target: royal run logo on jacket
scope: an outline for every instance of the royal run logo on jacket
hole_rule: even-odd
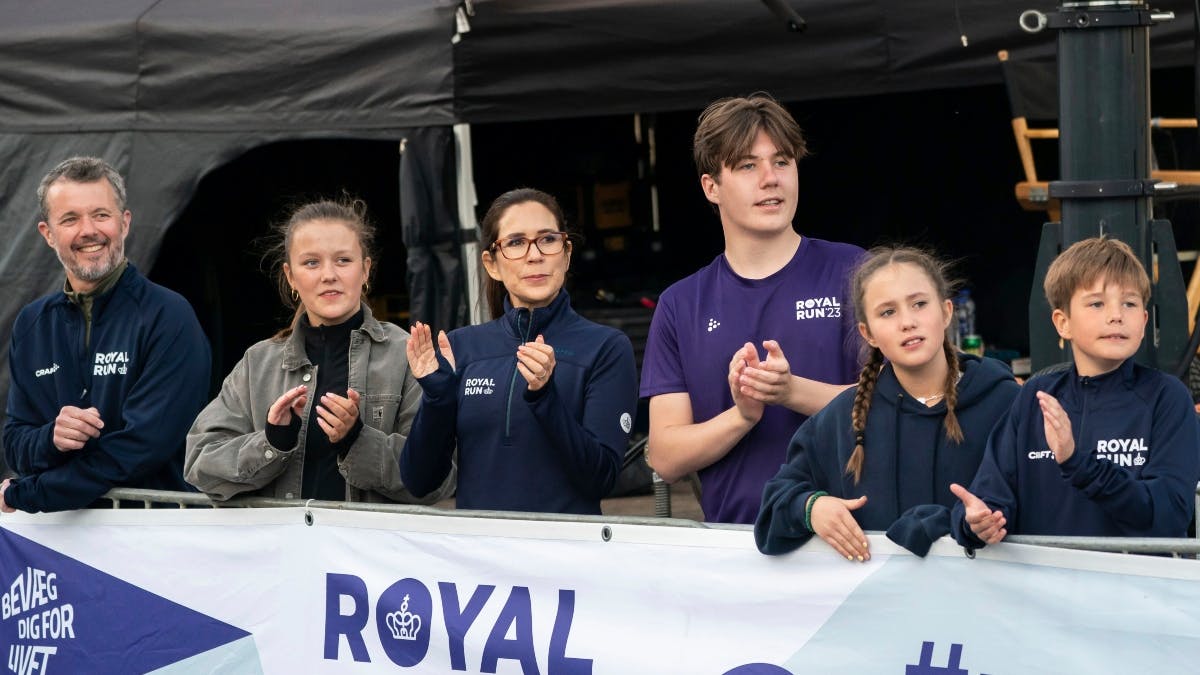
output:
[[[1119,466],[1126,467],[1141,466],[1146,463],[1149,450],[1144,438],[1097,440],[1096,455],[1097,459],[1105,459]]]
[[[464,381],[463,396],[492,395],[495,391],[495,385],[494,378],[488,377],[482,377],[480,378],[466,378]]]
[[[1139,467],[1145,464],[1148,459],[1149,448],[1144,438],[1101,439],[1096,441],[1095,457],[1100,460],[1105,460],[1122,467]],[[1028,460],[1055,460],[1054,451],[1048,450],[1034,450],[1027,452]]]
[[[131,360],[127,351],[114,351],[110,352],[96,352],[94,357],[93,366],[93,376],[100,376],[123,375],[127,374]]]

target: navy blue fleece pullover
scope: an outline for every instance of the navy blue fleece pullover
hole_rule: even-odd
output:
[[[44,297],[23,308],[14,323],[9,362],[12,376],[3,438],[7,463],[21,475],[4,493],[6,503],[27,512],[64,510],[85,507],[111,488],[116,486],[191,491],[181,476],[186,432],[206,401],[211,377],[209,345],[188,302],[176,293],[150,282],[130,264],[112,290],[94,299],[90,343],[85,349],[85,320],[81,310],[60,291]],[[99,437],[88,441],[82,449],[62,453],[53,444],[53,427],[62,406],[97,407],[104,425]]]
[[[417,497],[436,489],[448,473],[457,441],[458,455],[458,508],[600,514],[599,500],[612,489],[621,466],[637,402],[636,368],[630,341],[621,331],[590,322],[574,312],[564,291],[548,307],[531,310],[507,305],[504,316],[485,324],[457,329],[449,334],[457,372],[439,355],[439,370],[418,380],[424,394],[400,460],[402,481]],[[532,393],[516,367],[516,347],[540,336],[554,348],[556,365],[547,385]]]
[[[955,412],[965,439],[960,443],[947,439],[943,422],[947,410],[944,399],[930,408],[903,391],[890,364],[883,367],[873,393],[865,430],[864,459],[861,481],[856,485],[845,469],[855,444],[851,413],[857,386],[842,392],[827,407],[801,425],[788,447],[788,461],[765,487],[762,504],[754,529],[756,543],[763,553],[778,554],[796,549],[814,535],[804,526],[806,502],[815,490],[824,490],[834,497],[852,499],[866,494],[867,504],[852,513],[863,531],[886,531],[893,540],[920,555],[925,555],[934,539],[949,533],[950,509],[957,500],[949,489],[950,483],[968,481],[975,475],[990,431],[1009,406],[1019,388],[1007,366],[995,360],[959,354],[963,369]]]
[[[1194,493],[1200,474],[1200,432],[1189,392],[1181,382],[1158,371],[1137,365],[1130,358],[1114,371],[1095,377],[1080,376],[1075,368],[1030,379],[994,431],[978,473],[968,489],[994,509],[1004,512],[1009,534],[1183,537],[1194,512]],[[1037,391],[1046,391],[1057,399],[1070,418],[1075,444],[1074,454],[1060,466],[1047,445]],[[953,509],[953,535],[962,545],[976,548],[983,545],[965,522],[965,508],[960,504]]]

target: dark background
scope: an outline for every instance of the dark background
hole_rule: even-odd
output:
[[[1028,296],[1044,213],[1023,211],[1013,196],[1013,185],[1022,177],[1003,86],[997,85],[818,101],[787,105],[806,132],[812,156],[800,162],[800,204],[794,224],[803,235],[869,245],[898,242],[925,245],[958,262],[957,273],[977,302],[977,327],[989,347],[1028,354]],[[632,306],[706,264],[723,249],[720,223],[701,193],[690,152],[698,109],[637,117],[628,115],[472,126],[472,139],[479,215],[499,193],[520,185],[541,188],[559,197],[572,226],[586,237],[573,260],[570,285],[576,306],[583,311],[603,305]],[[399,233],[399,147],[395,142],[330,140],[285,142],[259,147],[206,176],[185,212],[170,229],[150,276],[191,299],[214,347],[214,387],[253,342],[271,335],[289,320],[262,261],[262,238],[290,207],[316,197],[349,194],[365,199],[380,234],[373,298],[387,297],[391,320],[406,326],[405,252]],[[1191,68],[1155,70],[1152,82],[1154,116],[1194,116]],[[628,184],[630,225],[601,231],[596,228],[596,186]],[[1163,166],[1198,166],[1195,131],[1155,134],[1156,151]],[[1159,209],[1173,220],[1180,249],[1197,248],[1196,205],[1179,201]],[[1057,175],[1053,141],[1035,147],[1044,177]],[[660,230],[651,228],[650,182],[658,186]],[[648,159],[648,128],[653,125],[658,159],[652,171]],[[609,293],[610,303],[595,300],[599,289]]]

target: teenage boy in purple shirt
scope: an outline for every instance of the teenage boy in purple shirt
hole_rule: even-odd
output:
[[[704,515],[709,522],[753,523],[757,514],[763,486],[784,461],[788,442],[797,427],[858,377],[859,341],[847,295],[848,278],[864,252],[857,246],[803,237],[791,227],[798,200],[797,161],[807,154],[804,138],[793,117],[768,95],[759,94],[714,102],[701,114],[694,140],[694,155],[703,191],[720,216],[726,249],[711,264],[669,287],[661,296],[651,327],[643,363],[641,395],[650,399],[649,463],[660,476],[671,483],[695,471],[700,475]]]

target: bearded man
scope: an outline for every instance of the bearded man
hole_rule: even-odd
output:
[[[44,296],[23,308],[13,326],[10,350],[11,383],[3,432],[5,459],[19,477],[0,482],[0,511],[56,511],[86,507],[115,486],[189,491],[181,476],[186,432],[207,399],[211,364],[209,344],[189,303],[181,295],[149,281],[124,257],[124,243],[131,224],[123,177],[111,166],[99,158],[75,157],[60,163],[43,178],[37,191],[42,217],[37,227],[64,267],[66,278],[63,291]]]

